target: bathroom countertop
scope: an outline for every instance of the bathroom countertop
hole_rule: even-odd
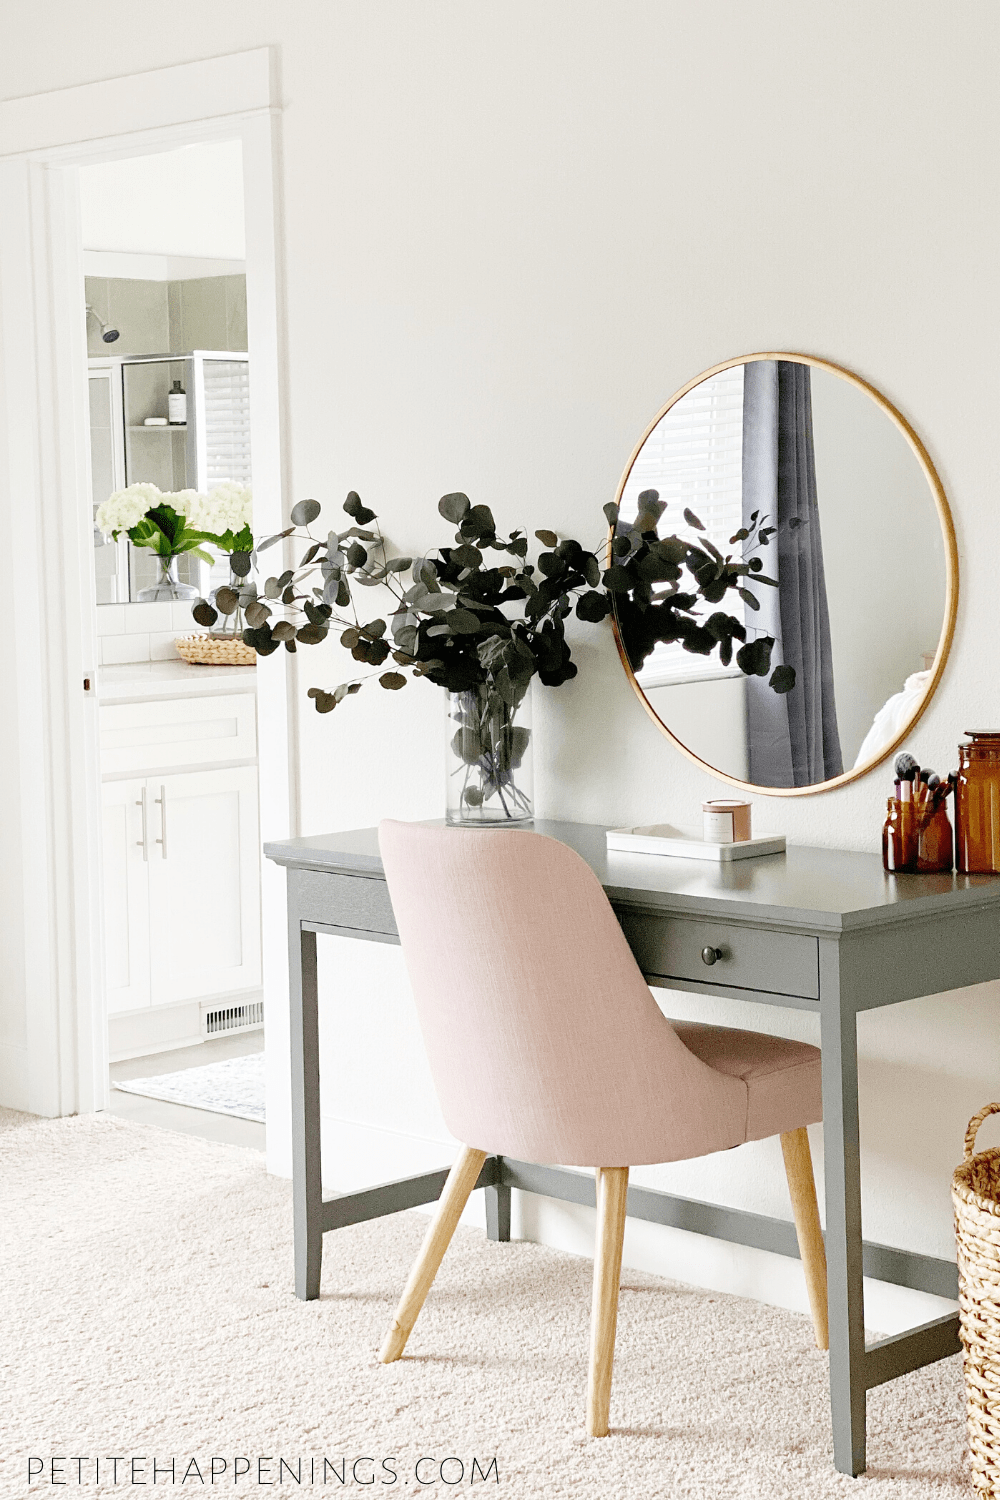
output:
[[[142,662],[98,667],[97,676],[97,695],[100,703],[115,703],[145,701],[167,698],[215,695],[236,692],[251,692],[255,690],[256,670],[254,666],[218,666],[194,665],[177,659],[168,661]]]

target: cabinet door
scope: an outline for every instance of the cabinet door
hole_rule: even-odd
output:
[[[260,935],[260,866],[256,767],[244,767],[175,774],[146,780],[151,816],[149,881],[150,967],[151,1001],[156,1004],[215,995],[257,986],[261,978]]]
[[[143,853],[142,795],[146,784],[141,780],[110,781],[103,784],[103,895],[108,1009],[111,1014],[150,1005],[149,913],[147,867]]]

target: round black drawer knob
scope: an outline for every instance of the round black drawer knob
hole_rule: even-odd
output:
[[[723,958],[723,951],[719,948],[707,946],[701,950],[701,956],[704,963],[709,966],[713,965],[719,960]]]

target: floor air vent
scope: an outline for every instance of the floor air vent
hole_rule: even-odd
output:
[[[216,1006],[202,1011],[202,1031],[205,1036],[217,1036],[264,1024],[264,1010],[263,1001],[254,1001],[226,1006]]]

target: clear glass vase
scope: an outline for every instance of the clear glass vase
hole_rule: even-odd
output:
[[[219,621],[208,633],[214,638],[241,638],[246,624],[244,609],[246,578],[236,574],[230,565],[230,576],[227,584],[211,590],[208,597],[210,604],[219,611]],[[232,613],[226,614],[219,610],[217,595],[220,587],[228,588],[238,596],[240,601]]]
[[[533,817],[531,702],[530,685],[520,701],[511,706],[490,683],[467,691],[446,693],[446,821],[453,826],[509,826],[530,821]]]
[[[158,556],[159,576],[155,585],[139,590],[136,597],[139,602],[155,602],[194,599],[199,598],[199,590],[192,585],[180,582],[178,575],[179,556],[175,555],[169,558]]]

